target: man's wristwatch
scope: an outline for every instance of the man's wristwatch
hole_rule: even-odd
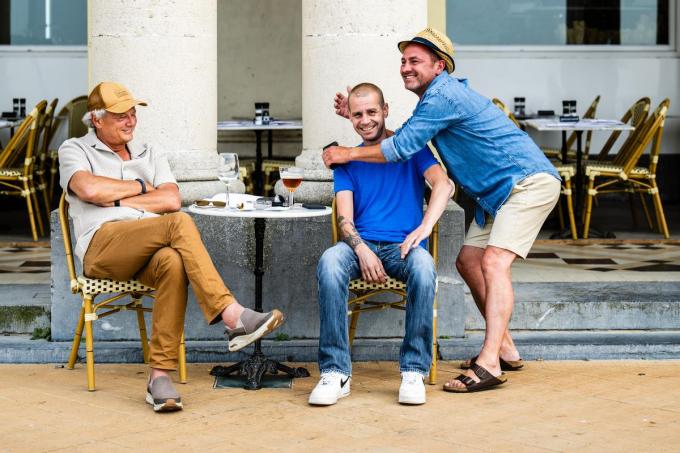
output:
[[[141,178],[136,178],[135,180],[139,182],[141,186],[141,194],[143,194],[147,193],[146,185],[144,180]]]
[[[120,200],[115,200],[114,202],[114,206],[116,207],[120,207]]]

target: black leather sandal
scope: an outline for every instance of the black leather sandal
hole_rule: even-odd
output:
[[[516,361],[507,361],[501,358],[499,358],[501,370],[504,371],[517,371],[521,370],[524,366],[524,362],[521,358]],[[459,368],[465,370],[469,369],[473,363],[474,365],[478,356],[476,356],[467,361],[461,362]]]

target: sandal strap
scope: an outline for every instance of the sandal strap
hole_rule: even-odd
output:
[[[461,382],[467,387],[476,383],[473,379],[466,375],[462,374],[460,374],[453,380],[457,380]]]
[[[470,368],[480,380],[480,381],[484,381],[490,377],[495,378],[490,372],[475,362],[476,363],[472,364]]]

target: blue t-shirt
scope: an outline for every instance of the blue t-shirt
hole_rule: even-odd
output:
[[[425,186],[424,174],[431,166],[439,164],[426,145],[413,158],[406,161],[387,163],[371,163],[355,161],[349,162],[334,169],[334,189],[335,193],[345,190],[353,191],[354,213],[354,223],[361,238],[372,241],[401,242],[423,221],[423,201]]]

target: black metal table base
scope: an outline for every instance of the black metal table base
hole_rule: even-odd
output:
[[[301,378],[310,376],[308,370],[302,367],[291,367],[267,358],[261,351],[255,351],[248,359],[229,366],[216,366],[212,368],[210,374],[217,377],[225,377],[231,375],[238,375],[246,377],[246,382],[243,389],[252,390],[257,390],[261,388],[261,381],[264,374],[276,374],[280,371],[286,374],[292,378]]]
[[[276,374],[280,370],[293,378],[310,377],[309,371],[304,368],[293,368],[267,358],[261,351],[261,340],[255,341],[255,349],[252,355],[247,359],[227,367],[221,366],[216,366],[211,370],[210,374],[216,376],[227,376],[234,373],[246,376],[246,384],[244,388],[250,390],[256,390],[261,388],[261,382],[262,376],[266,373]],[[254,223],[256,246],[256,254],[255,267],[253,271],[255,278],[255,311],[262,313],[262,278],[264,274],[263,257],[264,252],[263,249],[264,235],[266,227],[266,222],[265,218],[255,218]]]

